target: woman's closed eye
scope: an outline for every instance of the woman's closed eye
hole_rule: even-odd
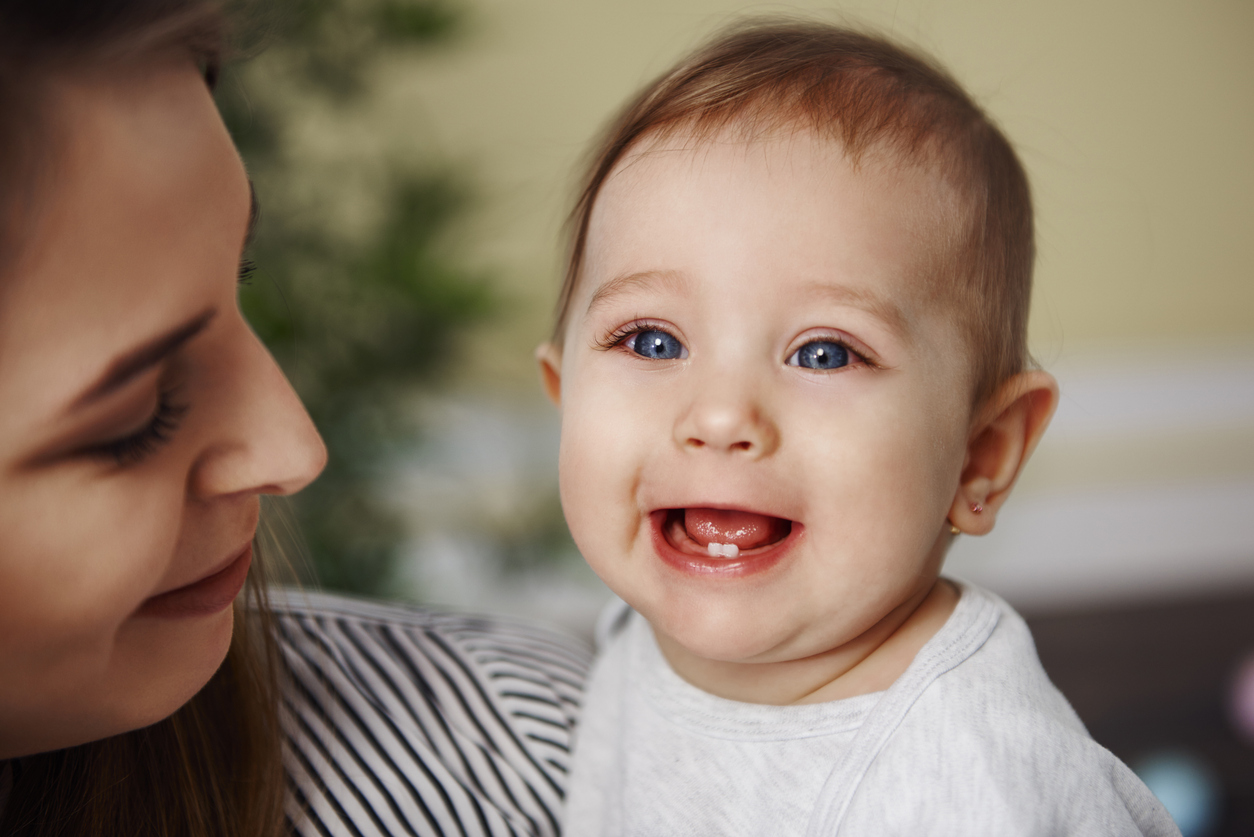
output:
[[[148,421],[138,429],[119,437],[87,445],[79,449],[78,453],[85,456],[111,460],[121,468],[138,464],[156,451],[174,436],[186,411],[188,406],[173,403],[171,391],[164,390],[159,394],[156,407]]]

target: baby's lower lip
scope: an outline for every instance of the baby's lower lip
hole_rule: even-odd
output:
[[[136,615],[170,619],[177,619],[211,615],[222,611],[230,606],[244,585],[252,557],[251,542],[225,567],[198,581],[153,597],[145,601],[136,612]]]
[[[735,558],[715,557],[694,544],[677,544],[673,542],[673,535],[668,532],[668,519],[673,518],[675,510],[661,509],[651,513],[650,518],[654,549],[660,558],[672,568],[688,575],[703,577],[737,578],[764,572],[779,564],[803,536],[805,526],[793,520],[789,533],[782,539],[769,545],[742,552]]]

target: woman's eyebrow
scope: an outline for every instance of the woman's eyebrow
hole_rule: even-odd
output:
[[[73,403],[70,410],[76,410],[109,394],[161,362],[206,328],[218,311],[215,307],[202,312],[184,323],[126,352],[112,361],[100,379]]]

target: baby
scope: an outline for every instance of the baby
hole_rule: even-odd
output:
[[[1032,209],[1024,171],[1005,138],[944,72],[883,40],[820,24],[759,23],[734,30],[693,55],[646,89],[613,124],[594,161],[573,217],[573,246],[554,339],[538,351],[544,385],[562,410],[561,495],[569,527],[586,560],[622,601],[601,620],[602,651],[584,707],[568,800],[568,834],[595,835],[1178,834],[1168,815],[1133,773],[1092,739],[1041,668],[1023,620],[994,595],[938,575],[954,535],[988,533],[1059,398],[1053,377],[1031,366],[1024,341],[1034,255]]]

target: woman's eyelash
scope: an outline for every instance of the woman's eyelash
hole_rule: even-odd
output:
[[[89,455],[112,459],[121,467],[131,466],[139,463],[172,438],[188,408],[184,405],[177,405],[171,402],[169,392],[161,392],[157,407],[150,421],[138,431],[121,438],[90,446],[84,451]]]
[[[256,264],[252,259],[244,258],[240,262],[238,272],[238,283],[241,285],[251,285],[251,280],[252,276],[256,270]]]

